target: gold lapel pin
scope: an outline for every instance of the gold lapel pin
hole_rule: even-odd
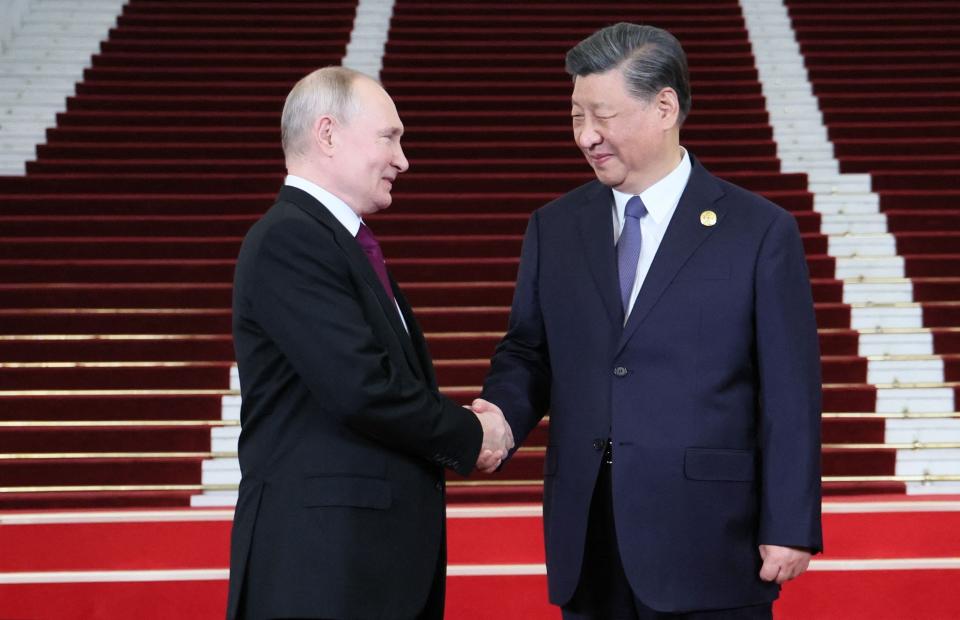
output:
[[[711,210],[705,210],[700,215],[700,221],[703,226],[712,227],[717,223],[717,217],[715,212]]]

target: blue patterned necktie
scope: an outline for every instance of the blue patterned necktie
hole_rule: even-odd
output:
[[[633,196],[628,200],[625,210],[624,225],[617,246],[619,282],[624,316],[628,314],[629,303],[635,279],[641,249],[642,239],[640,219],[647,214],[647,210],[639,196]]]

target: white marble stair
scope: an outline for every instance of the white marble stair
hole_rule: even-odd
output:
[[[394,0],[359,0],[355,21],[342,65],[362,72],[379,80],[388,33],[393,12]]]
[[[0,175],[24,175],[26,162],[36,157],[36,145],[45,141],[45,130],[55,125],[56,114],[64,110],[67,97],[75,94],[75,83],[82,79],[83,70],[90,65],[91,55],[97,52],[99,43],[105,38],[125,3],[121,0],[32,0],[23,4],[18,23],[14,24],[0,54]]]
[[[821,232],[828,237],[828,255],[835,257],[837,279],[843,281],[843,301],[851,305],[851,327],[860,331],[860,354],[868,359],[868,383],[878,386],[877,412],[955,412],[954,389],[944,383],[944,361],[934,354],[932,336],[923,330],[922,307],[914,301],[912,281],[906,277],[904,258],[897,255],[896,240],[888,231],[886,216],[879,211],[879,197],[871,191],[871,177],[866,174],[841,174],[785,5],[779,0],[740,0],[753,49],[783,171],[807,173],[816,211],[821,214]],[[960,449],[898,449],[897,475],[915,475],[919,472],[960,475]],[[909,492],[959,492],[958,482],[940,482],[933,484],[908,483]],[[910,433],[916,424],[918,433],[925,422],[908,419],[897,421],[897,433]],[[887,443],[898,443],[892,434]]]
[[[205,460],[202,464],[201,484],[206,485],[240,485],[240,470],[238,458],[232,458],[217,458]],[[239,426],[211,428],[211,452],[227,452],[236,454],[241,430]],[[191,497],[191,506],[198,507],[231,506],[236,504],[238,494],[236,490],[207,490],[202,493]],[[240,396],[223,396],[222,401],[222,416],[224,420],[240,421]],[[236,364],[231,367],[231,389],[239,389],[239,380]]]

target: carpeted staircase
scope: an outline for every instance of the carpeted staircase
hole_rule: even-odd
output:
[[[283,175],[276,125],[288,85],[312,68],[340,61],[350,34],[354,8],[349,4],[292,3],[282,12],[245,2],[166,3],[132,0],[31,163],[26,177],[0,178],[3,199],[0,280],[2,438],[12,457],[2,460],[2,506],[183,505],[196,491],[229,489],[235,481],[201,484],[201,461],[234,462],[232,449],[213,451],[203,436],[213,427],[235,427],[235,420],[222,420],[230,390],[229,295],[234,256],[243,233],[269,203]],[[569,78],[562,71],[562,53],[591,30],[618,19],[656,23],[678,34],[690,56],[695,104],[681,139],[715,173],[775,200],[798,217],[808,255],[824,354],[824,470],[826,492],[896,492],[896,448],[883,446],[884,419],[864,414],[876,411],[876,388],[867,382],[868,360],[859,354],[858,341],[805,175],[781,171],[740,7],[732,1],[711,4],[708,16],[699,2],[645,5],[529,3],[442,4],[410,1],[396,3],[381,76],[408,127],[404,143],[412,168],[398,183],[394,207],[372,220],[393,271],[419,312],[445,392],[466,402],[476,394],[495,341],[504,328],[526,215],[538,205],[590,178],[568,129]],[[949,383],[960,378],[956,259],[950,195],[948,160],[940,174],[885,170],[874,176],[885,203],[909,190],[936,194],[942,206],[930,222],[931,209],[893,208],[890,217],[913,284]],[[451,481],[452,501],[536,500],[540,493],[544,432],[537,434],[500,475]],[[864,141],[894,149],[904,142],[880,120],[870,128],[834,115],[835,95],[823,104],[840,155]],[[820,86],[815,47],[797,17],[818,90]]]
[[[0,507],[133,506],[185,506],[201,489],[201,461],[223,455],[211,451],[211,428],[236,426],[236,420],[223,420],[223,398],[231,396],[230,288],[234,261],[242,235],[270,203],[282,179],[278,123],[283,97],[293,82],[314,67],[339,63],[350,37],[356,3],[285,2],[280,12],[258,2],[129,2],[57,121],[23,177],[0,178],[0,322],[0,452]]]
[[[892,240],[905,276],[858,280],[839,275],[843,237],[825,235],[836,215],[822,212],[822,182],[783,168],[741,8],[736,0],[615,3],[397,0],[380,75],[400,110],[411,169],[396,183],[394,206],[369,221],[425,329],[444,392],[465,403],[477,395],[492,350],[506,325],[523,230],[530,211],[592,177],[568,129],[570,81],[563,71],[563,52],[597,27],[622,20],[657,24],[676,33],[689,53],[695,102],[681,140],[712,172],[773,199],[796,216],[803,235],[816,303],[824,371],[824,493],[836,499],[860,493],[884,499],[956,486],[960,448],[955,404],[960,393],[960,225],[957,136],[960,106],[954,67],[959,57],[957,3],[926,1],[915,5],[789,0],[787,4],[842,172],[871,173],[884,221]],[[130,1],[22,177],[0,177],[0,509],[228,506],[236,495],[237,392],[230,335],[230,289],[234,259],[244,232],[271,203],[283,177],[278,124],[284,95],[295,80],[316,67],[341,62],[351,37],[356,2]],[[76,558],[99,553],[66,545],[63,562],[33,546],[43,540],[107,540],[102,533],[31,531],[0,568],[0,604],[45,605],[53,590],[113,617],[150,617],[136,602],[150,596],[160,617],[210,617],[221,614],[226,511],[220,510],[213,525],[168,542],[175,561],[165,563],[161,544],[136,549],[130,561],[76,563]],[[940,558],[937,570],[825,567],[787,591],[779,617],[845,618],[858,609],[877,617],[944,617],[952,597],[900,598],[955,578],[955,508],[922,510],[945,513],[912,525],[920,534],[902,549],[848,548],[859,527],[835,517],[827,523],[828,559]],[[520,555],[500,554],[483,562],[458,544],[493,539],[518,524],[499,518],[451,530],[451,617],[468,618],[497,610],[480,599],[485,592],[526,611],[522,617],[546,617],[537,510],[526,506]],[[539,501],[548,419],[499,475],[450,476],[449,499],[459,510]],[[3,572],[173,568],[215,571],[147,577],[43,586],[44,576],[3,587]],[[877,369],[894,362],[943,369],[935,383],[877,380]],[[891,336],[929,345],[929,354],[885,350]],[[897,540],[906,521],[869,528],[871,540]],[[858,580],[871,595],[840,609],[835,601]],[[849,290],[876,286],[877,300],[852,299]],[[50,563],[18,564],[25,556],[54,558]],[[898,400],[905,390],[922,401]]]

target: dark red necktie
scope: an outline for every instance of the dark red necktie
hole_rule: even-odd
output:
[[[370,263],[377,275],[388,297],[394,301],[394,296],[386,269],[384,256],[381,250],[380,246],[372,232],[366,225],[362,224],[357,234],[356,239],[366,255]]]

